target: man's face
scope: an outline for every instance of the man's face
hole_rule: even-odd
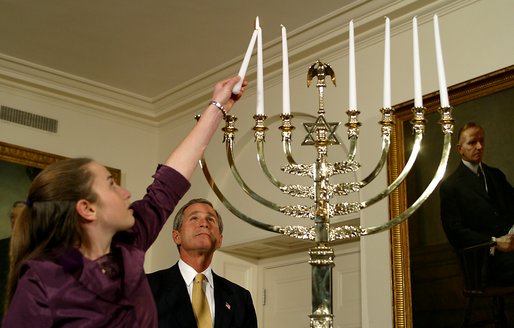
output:
[[[472,127],[462,132],[457,148],[462,158],[467,161],[472,163],[477,164],[482,161],[485,144],[485,137],[483,129],[476,127]]]
[[[201,203],[197,203],[191,205],[184,210],[182,224],[180,230],[173,230],[173,238],[176,244],[180,246],[180,253],[197,254],[212,253],[221,246],[222,240],[222,235],[220,231],[218,218],[214,209],[207,204]]]

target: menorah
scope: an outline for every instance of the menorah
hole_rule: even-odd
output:
[[[425,108],[416,101],[413,109],[412,128],[414,143],[410,156],[398,177],[373,197],[364,201],[344,202],[333,202],[334,198],[347,196],[360,191],[379,176],[387,161],[394,124],[394,109],[389,106],[380,109],[382,116],[379,123],[381,127],[381,153],[375,166],[365,178],[359,181],[332,183],[331,178],[340,175],[358,171],[362,166],[356,159],[358,140],[361,124],[358,117],[360,112],[352,105],[346,113],[348,117],[346,124],[349,147],[346,159],[331,163],[329,159],[329,148],[340,143],[336,131],[342,122],[328,122],[325,117],[325,93],[328,76],[335,85],[335,73],[331,66],[318,60],[309,67],[307,75],[307,87],[316,79],[318,91],[319,105],[314,121],[303,124],[307,134],[301,145],[315,147],[316,158],[310,164],[298,163],[294,158],[292,148],[292,135],[295,128],[292,123],[293,115],[287,112],[280,115],[281,123],[280,127],[282,150],[287,163],[280,168],[284,173],[298,177],[308,177],[313,183],[309,185],[285,184],[272,174],[265,157],[265,136],[268,129],[265,124],[267,116],[259,113],[253,116],[255,123],[253,128],[258,163],[263,173],[277,191],[293,197],[313,200],[313,205],[279,205],[254,191],[244,180],[240,174],[235,161],[235,138],[238,130],[235,125],[237,118],[231,114],[226,116],[223,130],[228,164],[233,176],[243,191],[255,201],[273,210],[288,216],[300,219],[309,219],[313,224],[309,226],[299,225],[274,225],[249,217],[233,205],[224,195],[215,182],[210,173],[204,158],[199,162],[204,174],[214,192],[227,209],[242,220],[260,229],[303,240],[314,241],[316,245],[309,249],[309,263],[312,268],[312,311],[310,315],[310,328],[333,328],[332,279],[332,269],[334,265],[334,251],[331,246],[333,242],[358,238],[389,230],[406,219],[424,203],[444,176],[450,151],[454,122],[451,113],[452,109],[442,95],[440,111],[440,122],[444,139],[439,165],[431,181],[418,198],[403,213],[381,225],[370,227],[341,225],[333,226],[330,219],[357,213],[388,197],[405,179],[413,166],[420,150],[425,128]]]

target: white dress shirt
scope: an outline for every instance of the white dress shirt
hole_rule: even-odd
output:
[[[186,284],[190,300],[192,303],[192,293],[193,283],[195,276],[199,273],[203,273],[205,276],[207,281],[203,283],[203,286],[208,303],[210,308],[212,321],[214,325],[215,313],[214,290],[212,270],[210,266],[203,272],[198,272],[186,263],[181,259],[179,259],[178,265],[181,274]]]

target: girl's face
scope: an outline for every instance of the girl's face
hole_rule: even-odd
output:
[[[127,230],[133,226],[135,221],[133,215],[133,211],[129,209],[131,193],[126,189],[118,185],[114,180],[110,172],[103,166],[95,162],[91,162],[88,167],[92,173],[94,178],[92,188],[97,195],[97,200],[94,204],[97,223],[107,231],[113,234],[119,231]]]

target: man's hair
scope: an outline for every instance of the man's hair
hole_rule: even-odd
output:
[[[483,131],[484,130],[481,126],[474,122],[469,122],[465,124],[464,125],[458,132],[458,136],[457,140],[460,145],[460,139],[463,132],[469,129],[473,128],[477,128]]]
[[[206,204],[213,208],[217,216],[220,233],[224,232],[223,231],[223,222],[221,217],[217,210],[214,207],[211,202],[203,198],[196,198],[191,200],[181,207],[178,212],[177,212],[173,222],[173,229],[179,231],[181,228],[183,220],[184,212],[189,206],[200,203],[202,204]]]

